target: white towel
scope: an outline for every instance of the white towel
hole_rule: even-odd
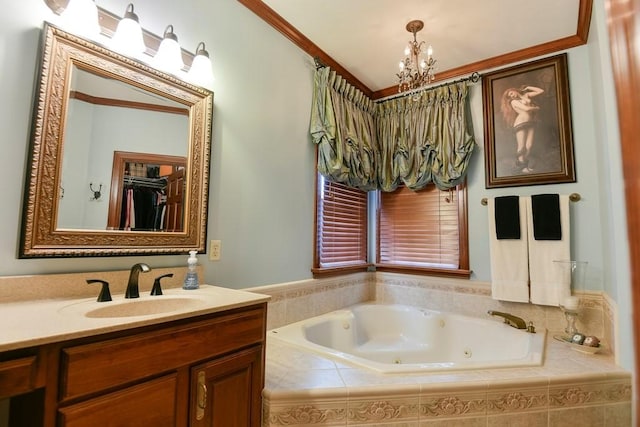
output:
[[[524,199],[520,196],[519,203],[521,238],[517,240],[513,239],[504,239],[498,240],[496,236],[495,211],[495,206],[493,197],[488,199],[490,253],[492,298],[498,300],[521,302],[529,302],[528,273],[528,250],[526,205]]]
[[[529,269],[531,302],[535,304],[557,306],[571,295],[571,276],[570,269],[565,268],[562,264],[554,261],[571,259],[570,254],[570,229],[569,196],[560,194],[559,199],[560,210],[561,240],[535,240],[533,233],[533,223],[531,198],[526,196],[529,249]]]

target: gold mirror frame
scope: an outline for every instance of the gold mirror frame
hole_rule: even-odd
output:
[[[34,107],[31,141],[25,191],[19,258],[178,254],[194,250],[204,253],[206,237],[210,146],[213,103],[213,93],[205,89],[189,84],[101,46],[70,34],[46,22],[43,29],[43,46]],[[183,232],[147,232],[141,231],[56,229],[58,202],[62,191],[60,187],[64,133],[72,67],[75,64],[94,73],[116,79],[136,87],[183,104],[189,109],[189,143]]]

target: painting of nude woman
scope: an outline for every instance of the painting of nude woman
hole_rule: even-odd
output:
[[[568,182],[575,182],[572,135],[567,74],[566,54],[556,56],[483,75],[483,94],[485,145],[485,175],[487,188]]]

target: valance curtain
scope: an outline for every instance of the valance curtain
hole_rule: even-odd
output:
[[[475,144],[468,100],[468,81],[462,81],[423,91],[417,96],[407,96],[378,103],[377,118],[377,125],[380,159],[378,166],[379,187],[383,191],[392,191],[402,184],[413,190],[420,190],[432,181],[441,190],[453,188],[463,180]]]
[[[318,171],[330,180],[367,191],[377,189],[384,191],[394,191],[401,183],[414,191],[423,188],[432,181],[440,190],[452,189],[463,180],[475,144],[468,101],[468,83],[464,81],[421,92],[417,97],[403,97],[376,104],[328,67],[317,69],[315,75],[310,130],[313,142],[318,145]]]
[[[318,145],[318,171],[324,176],[333,181],[366,191],[377,189],[376,159],[378,146],[374,115],[376,110],[376,105],[360,91],[348,83],[328,67],[317,69],[315,76],[310,131],[313,142]]]

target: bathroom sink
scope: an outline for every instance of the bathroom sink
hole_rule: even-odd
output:
[[[157,299],[135,300],[106,305],[89,311],[84,316],[91,318],[107,318],[122,317],[141,316],[155,314],[159,314],[177,311],[182,311],[195,308],[204,304],[199,299],[170,297],[168,298],[157,297]]]
[[[189,297],[167,296],[158,296],[144,299],[127,299],[122,301],[106,302],[98,303],[94,301],[72,304],[63,308],[61,312],[69,312],[89,318],[117,318],[143,316],[165,314],[175,312],[180,312],[191,311],[207,305],[206,299]]]

